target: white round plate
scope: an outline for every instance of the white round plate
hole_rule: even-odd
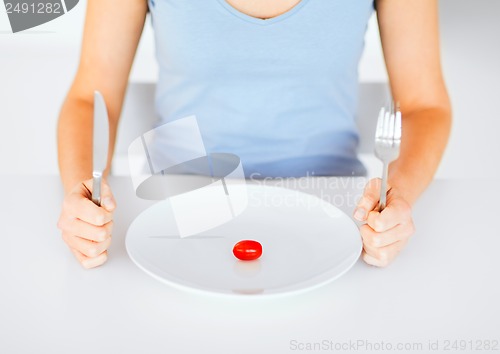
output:
[[[168,199],[151,206],[135,219],[127,232],[126,243],[127,252],[136,265],[150,275],[173,286],[215,294],[257,296],[280,295],[304,291],[322,285],[339,277],[349,270],[360,256],[362,244],[358,228],[348,216],[331,204],[312,195],[284,188],[243,184],[234,186],[239,193],[247,193],[248,205],[242,213],[226,223],[203,233],[183,238],[179,237],[172,208]],[[257,261],[239,261],[232,253],[233,246],[239,241],[244,239],[256,240],[262,244],[263,254]]]

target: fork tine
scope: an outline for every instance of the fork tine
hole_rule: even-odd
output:
[[[390,134],[390,118],[391,114],[390,110],[386,110],[385,113],[383,121],[383,139],[389,139],[391,138],[389,134]]]
[[[395,122],[395,126],[394,139],[396,141],[399,143],[401,141],[402,129],[401,113],[399,109],[396,112]]]
[[[394,108],[394,104],[392,101],[391,106],[391,111],[389,121],[389,131],[388,138],[389,140],[393,140],[394,139],[395,129],[395,117]]]
[[[383,136],[383,119],[385,115],[385,109],[383,106],[380,110],[378,118],[377,123],[375,138],[377,139],[381,139]]]

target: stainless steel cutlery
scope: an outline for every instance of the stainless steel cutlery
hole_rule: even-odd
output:
[[[377,124],[375,138],[375,155],[383,162],[382,182],[380,194],[379,211],[382,211],[386,206],[388,170],[389,164],[399,157],[401,140],[401,112],[397,103],[391,102],[390,107],[389,108],[383,107],[380,111]]]
[[[103,96],[99,91],[94,91],[94,112],[93,135],[93,175],[92,200],[96,205],[101,206],[101,187],[103,174],[106,168],[108,159],[109,137],[109,125],[107,109]]]

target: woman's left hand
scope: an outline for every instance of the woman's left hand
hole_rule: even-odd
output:
[[[354,212],[354,219],[367,222],[359,228],[363,241],[363,249],[362,258],[368,264],[380,267],[385,267],[393,261],[406,244],[415,231],[410,205],[395,188],[388,187],[386,208],[381,212],[377,211],[379,200],[381,184],[381,180],[377,178],[369,181],[359,202]]]

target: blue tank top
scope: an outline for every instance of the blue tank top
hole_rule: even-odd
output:
[[[362,175],[367,172],[357,158],[358,135],[354,120],[357,106],[358,64],[364,45],[364,36],[369,18],[373,11],[373,0],[303,0],[284,14],[265,20],[254,18],[235,9],[224,0],[149,0],[159,71],[156,96],[156,108],[161,124],[195,114],[207,153],[221,152],[232,153],[240,157],[247,177],[296,177],[310,175]],[[156,142],[160,146],[169,142]]]

